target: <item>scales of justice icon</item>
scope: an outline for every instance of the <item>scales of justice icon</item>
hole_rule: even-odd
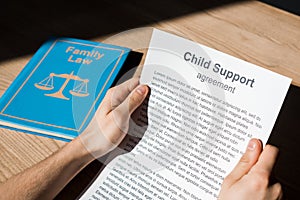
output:
[[[85,97],[89,95],[88,91],[87,90],[87,83],[90,81],[87,79],[83,79],[78,76],[74,75],[73,76],[74,72],[73,70],[70,74],[60,74],[50,73],[49,76],[44,79],[38,83],[35,83],[34,86],[39,89],[44,90],[53,90],[54,88],[54,77],[64,78],[65,80],[58,91],[53,93],[47,94],[44,95],[47,96],[63,99],[68,100],[70,99],[64,95],[63,92],[68,84],[70,80],[74,80],[75,82],[74,86],[72,90],[69,90],[69,93],[74,96],[83,97]]]

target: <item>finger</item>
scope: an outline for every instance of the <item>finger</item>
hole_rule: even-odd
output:
[[[129,124],[129,120],[130,116],[135,109],[143,102],[147,95],[149,88],[145,85],[139,85],[138,87],[133,90],[123,102],[110,113],[113,120],[115,124],[122,132],[127,133],[128,128]]]
[[[112,109],[113,109],[121,104],[128,96],[137,86],[139,82],[139,79],[137,78],[133,78],[115,87],[112,93],[111,100],[111,105]]]
[[[119,113],[129,114],[129,115],[139,106],[140,106],[146,97],[148,92],[148,87],[145,85],[140,85],[134,89],[131,93],[115,110]]]
[[[126,98],[138,84],[139,80],[138,78],[133,78],[126,81],[121,84],[110,89],[109,89],[107,93],[102,101],[101,106],[100,104],[101,109],[97,109],[99,110],[99,112],[106,114],[110,112],[113,109],[122,103]]]
[[[250,172],[254,172],[263,173],[263,175],[269,176],[272,170],[276,160],[276,158],[278,154],[278,148],[277,148],[274,146],[270,145],[266,145],[266,146],[261,154],[257,163]]]
[[[282,187],[281,187],[280,183],[277,183],[269,187],[269,198],[267,199],[281,200],[283,197]]]
[[[251,168],[256,163],[258,159],[262,149],[262,145],[260,140],[256,139],[251,139],[248,144],[246,151],[241,158],[238,163],[230,174],[228,175],[224,181],[225,183],[230,185],[234,183],[240,179],[246,174],[248,173]]]

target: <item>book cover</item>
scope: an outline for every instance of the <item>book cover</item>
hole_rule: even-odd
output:
[[[6,91],[0,100],[0,125],[14,129],[22,130],[29,133],[67,140],[71,140],[80,134],[89,123],[106,92],[109,89],[125,61],[130,49],[118,46],[71,38],[57,38],[49,40],[43,44]]]

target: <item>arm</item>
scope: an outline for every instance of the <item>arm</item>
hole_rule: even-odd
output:
[[[148,89],[145,85],[137,88],[138,80],[130,80],[110,90],[105,97],[96,113],[95,117],[85,131],[77,138],[65,146],[59,151],[45,160],[10,179],[4,184],[0,185],[0,199],[52,199],[80,170],[94,159],[107,153],[119,144],[127,132],[128,128],[128,121],[131,113],[140,105],[147,95]],[[276,158],[278,150],[274,147],[267,145],[261,154],[262,146],[259,140],[253,139],[250,142],[244,155],[233,171],[225,179],[219,197],[220,200],[235,199],[273,199],[280,198],[282,193],[280,184],[268,185],[269,176]]]
[[[127,126],[131,113],[142,103],[146,96],[148,91],[147,86],[138,86],[138,79],[132,79],[109,90],[102,102],[93,119],[85,131],[78,137],[66,145],[56,153],[36,165],[13,177],[0,186],[0,199],[53,199],[64,186],[83,168],[96,158],[107,153],[119,144],[125,136],[127,132]]]
[[[91,162],[92,158],[85,149],[79,140],[75,140],[70,143],[66,145],[60,150],[38,164],[11,178],[6,182],[0,185],[0,192],[1,196],[0,199],[52,199],[80,170],[90,162]]]
[[[239,162],[233,170],[224,180],[219,196],[218,200],[248,200],[246,199],[253,200],[251,199],[260,200],[274,200],[282,198],[282,194],[281,185],[277,183],[273,185],[269,185],[269,181],[270,175],[278,153],[278,149],[275,147],[267,144],[262,152],[262,145],[260,141],[256,139],[252,139],[249,143],[247,149],[245,153],[242,157]]]

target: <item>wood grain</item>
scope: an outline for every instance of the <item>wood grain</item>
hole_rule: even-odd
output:
[[[151,26],[179,34],[187,38],[213,48],[279,73],[293,78],[293,84],[300,87],[300,17],[288,13],[256,1],[247,1],[204,11],[194,13],[176,18],[158,22],[149,26]],[[10,130],[0,129],[0,182],[3,182],[13,175],[18,173],[44,159],[63,146],[66,142],[63,142]],[[11,60],[0,62],[0,95],[2,95],[7,88],[33,55],[29,55]],[[150,35],[145,37],[142,33],[129,40],[128,46],[134,45],[133,41],[142,41],[149,40]],[[139,17],[146,17],[155,18],[155,16],[151,16],[145,11],[144,15]],[[97,41],[102,41],[104,37],[91,39]],[[146,45],[143,43],[136,46],[132,46],[133,49],[139,48],[139,45]]]
[[[177,32],[187,38],[239,58],[260,66],[289,77],[293,79],[293,84],[300,87],[300,17],[288,13],[259,2],[254,1],[250,1],[222,7],[204,12],[192,14],[191,15],[159,23],[157,27]]]
[[[30,135],[12,130],[8,130],[0,127],[0,182],[3,182],[12,176],[20,172],[44,159],[50,155],[64,145],[64,142],[52,140],[51,139]],[[4,95],[3,94],[7,88],[27,63],[31,56],[21,57],[13,60],[2,62],[0,64],[0,95]]]
[[[27,134],[11,130],[4,129],[0,128],[0,174],[0,182],[3,182],[12,176],[20,172],[44,159],[49,156],[63,146],[64,142],[59,141]]]

